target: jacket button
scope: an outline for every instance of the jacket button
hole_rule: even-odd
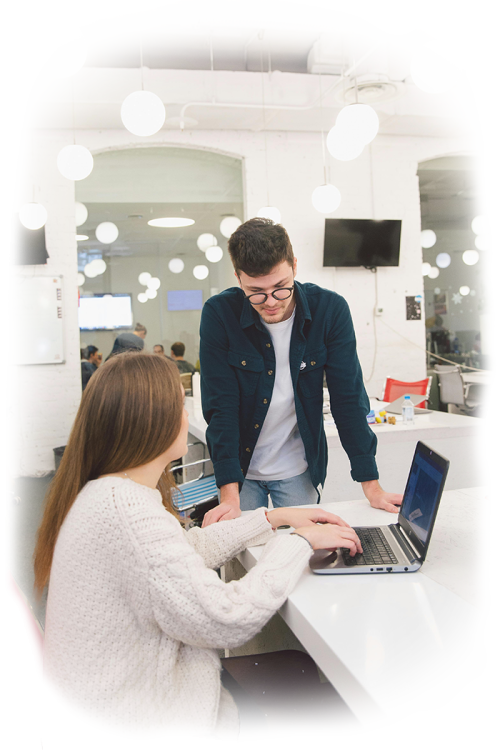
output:
[[[273,371],[272,370],[268,370],[268,375],[272,375],[273,373]]]
[[[259,428],[259,424],[255,424],[254,427],[256,429],[258,429]]]
[[[244,360],[240,363],[244,366],[246,366],[246,361]]]
[[[315,361],[311,361],[311,366],[313,366],[317,363]]]
[[[270,343],[266,343],[266,347],[270,348],[271,346],[271,344]]]
[[[248,446],[246,449],[246,452],[251,452],[251,450]]]
[[[263,401],[264,404],[267,404],[268,402],[267,398],[266,400],[265,398]]]

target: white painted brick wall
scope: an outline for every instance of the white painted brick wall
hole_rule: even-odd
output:
[[[324,181],[320,134],[289,132],[253,133],[246,131],[164,131],[148,140],[135,137],[124,130],[89,130],[77,132],[77,140],[95,153],[108,149],[141,146],[173,145],[208,149],[243,157],[245,205],[245,218],[250,218],[267,202],[264,137],[267,141],[270,202],[281,210],[282,222],[289,232],[298,261],[298,280],[314,282],[337,291],[348,299],[354,319],[360,359],[366,379],[371,373],[374,357],[373,309],[375,298],[375,275],[364,269],[323,269],[322,264],[324,216],[315,211],[310,200],[313,189]],[[402,379],[425,377],[425,322],[406,321],[404,296],[424,293],[421,272],[422,255],[419,241],[420,217],[417,166],[420,161],[448,154],[469,152],[472,146],[466,140],[379,136],[355,162],[331,164],[330,179],[342,192],[342,204],[333,216],[349,218],[398,218],[403,220],[400,268],[380,269],[377,275],[379,306],[384,308],[383,316],[376,321],[378,345],[374,371],[367,385],[368,395],[380,395],[386,375]],[[34,178],[41,188],[40,199],[48,208],[47,241],[50,260],[46,269],[37,268],[35,273],[62,274],[64,278],[66,364],[20,368],[18,416],[20,427],[18,472],[23,475],[37,475],[54,469],[52,448],[66,443],[81,395],[76,294],[77,261],[74,220],[74,185],[58,174],[56,160],[59,149],[73,141],[69,131],[39,131],[34,140],[31,173],[25,176],[28,183]],[[33,274],[33,267],[24,271]]]

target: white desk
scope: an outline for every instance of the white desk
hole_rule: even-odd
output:
[[[420,439],[451,461],[447,484],[448,489],[479,485],[483,476],[476,453],[476,449],[483,425],[481,419],[436,411],[426,414],[415,415],[415,425],[409,427],[400,422],[395,425],[383,424],[370,425],[378,438],[377,461],[382,486],[388,491],[403,492],[416,443]],[[341,445],[336,426],[325,423],[329,457],[328,470],[321,502],[338,502],[359,499],[359,484],[351,480],[349,460]],[[188,397],[184,400],[189,416],[190,434],[205,443],[206,422],[203,417],[200,402]],[[370,401],[372,408],[383,409],[384,402]]]
[[[462,374],[462,378],[465,383],[473,384],[475,385],[490,386],[492,381],[491,374],[490,372],[474,372],[464,370],[461,374]]]
[[[463,677],[463,645],[473,642],[475,591],[474,583],[475,537],[471,532],[486,501],[486,491],[482,489],[468,489],[443,493],[427,558],[421,570],[412,574],[321,576],[313,574],[308,567],[279,613],[362,724],[371,725],[373,721],[391,718],[411,705],[420,711],[426,701],[442,700],[444,691],[453,689]],[[365,499],[335,504],[329,508],[352,525],[394,523],[398,517],[370,507]],[[264,547],[252,547],[240,554],[238,558],[247,571],[254,566]]]

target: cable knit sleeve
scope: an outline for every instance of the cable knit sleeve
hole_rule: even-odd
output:
[[[258,563],[241,580],[224,583],[215,572],[207,568],[204,559],[188,542],[180,525],[159,503],[151,504],[138,495],[119,506],[121,519],[141,560],[147,564],[151,607],[160,628],[170,637],[189,645],[201,648],[234,648],[243,644],[260,631],[265,624],[284,602],[300,577],[311,555],[311,548],[307,541],[299,536],[291,535],[275,537],[268,542]],[[240,544],[238,525],[228,521],[223,523],[236,529],[234,549]]]

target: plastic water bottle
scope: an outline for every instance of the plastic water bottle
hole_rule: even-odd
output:
[[[405,395],[404,400],[402,405],[402,409],[403,423],[407,425],[414,425],[414,406],[411,400],[409,395]]]

